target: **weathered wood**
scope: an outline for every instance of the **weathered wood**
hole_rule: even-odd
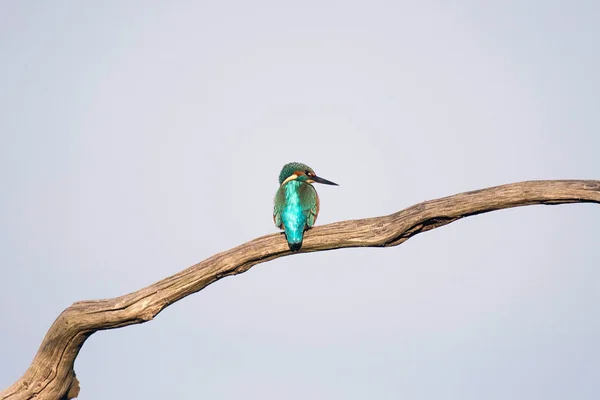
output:
[[[151,320],[166,307],[224,277],[245,272],[254,265],[291,254],[282,234],[270,234],[256,239],[225,252],[217,254],[172,276],[140,290],[117,298],[100,300],[76,302],[60,314],[47,333],[31,365],[20,379],[11,386],[0,393],[0,399],[22,400],[35,398],[39,400],[71,399],[79,394],[79,385],[73,367],[79,351],[88,337],[97,331],[118,328]],[[388,216],[346,221],[316,227],[306,234],[301,252],[311,252],[350,247],[380,247],[395,246],[422,232],[448,224],[464,217],[502,209],[537,204],[600,203],[600,180],[563,180],[559,181],[529,181],[493,187],[420,203]]]

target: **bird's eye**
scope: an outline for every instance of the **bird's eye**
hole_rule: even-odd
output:
[[[305,170],[305,174],[310,176],[311,175],[313,174],[308,170]]]

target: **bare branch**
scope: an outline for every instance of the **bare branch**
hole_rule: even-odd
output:
[[[79,385],[73,369],[74,362],[86,339],[96,331],[117,328],[149,321],[166,307],[224,277],[245,272],[254,265],[291,254],[282,234],[270,234],[256,239],[225,252],[217,254],[195,265],[145,288],[118,298],[76,302],[60,314],[47,333],[31,365],[21,378],[10,387],[0,393],[0,399],[20,400],[25,399],[71,399],[79,394]],[[488,188],[424,202],[387,216],[347,221],[316,227],[307,233],[301,252],[311,252],[350,247],[379,247],[396,246],[418,234],[450,223],[464,217],[502,209],[537,204],[600,203],[600,180],[564,180],[560,181],[529,181]]]

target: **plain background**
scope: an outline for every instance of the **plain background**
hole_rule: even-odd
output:
[[[190,2],[136,1],[1,1],[0,12],[0,389],[9,385],[25,371],[55,316],[75,301],[113,297],[139,289],[219,252],[276,230],[270,215],[280,167],[288,161],[303,161],[340,187],[318,186],[322,208],[318,224],[388,214],[421,201],[504,183],[534,179],[600,179],[600,27],[599,1],[416,1],[251,1]],[[416,237],[392,249],[349,249],[281,258],[220,282],[168,308],[150,323],[92,335],[75,363],[84,399],[399,399],[597,399],[600,393],[600,252],[600,207],[591,203],[560,206],[534,206],[471,217]]]

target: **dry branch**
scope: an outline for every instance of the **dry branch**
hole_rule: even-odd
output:
[[[47,333],[31,365],[21,378],[11,386],[0,393],[0,399],[20,400],[25,399],[71,399],[79,394],[79,385],[73,369],[75,360],[86,339],[96,331],[117,328],[149,321],[166,307],[224,277],[245,272],[254,265],[291,254],[282,234],[270,234],[256,239],[225,252],[220,253],[157,283],[132,293],[112,299],[76,302],[60,314]],[[467,216],[508,208],[537,204],[600,203],[600,180],[565,180],[561,181],[529,181],[488,188],[424,202],[387,216],[347,221],[316,227],[307,233],[301,252],[311,252],[350,247],[383,247],[399,245],[414,235],[445,225]]]

